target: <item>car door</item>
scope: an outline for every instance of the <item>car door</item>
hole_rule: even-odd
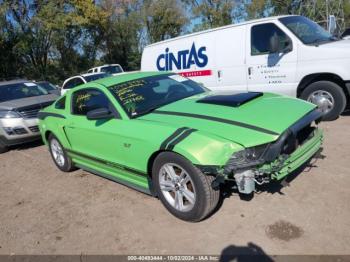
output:
[[[125,141],[122,136],[123,124],[123,120],[118,117],[116,110],[104,92],[95,88],[85,88],[73,92],[71,96],[71,114],[67,122],[66,130],[68,139],[71,145],[73,151],[82,155],[84,159],[88,159],[88,164],[99,165],[105,161],[115,163],[124,164],[124,160],[122,148]],[[88,120],[86,116],[88,112],[98,108],[109,108],[110,111],[115,111],[114,116],[108,119]]]
[[[257,91],[281,93],[288,95],[295,95],[295,84],[297,60],[297,44],[293,45],[292,39],[276,24],[269,22],[271,23],[254,24],[248,26],[247,37],[250,48],[247,48],[246,55],[247,71],[247,82],[249,91]],[[279,51],[275,53],[270,53],[270,42],[273,36],[278,37],[279,45]]]

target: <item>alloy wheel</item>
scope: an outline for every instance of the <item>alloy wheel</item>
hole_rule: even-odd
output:
[[[57,165],[61,166],[60,167],[64,166],[65,162],[65,159],[64,154],[62,148],[60,144],[56,139],[52,139],[50,143],[50,146],[53,158]]]
[[[164,197],[169,204],[177,210],[182,212],[186,212],[190,210],[194,207],[196,200],[196,193],[193,181],[187,172],[183,168],[178,165],[172,163],[168,163],[163,165],[159,172],[159,182],[161,191]]]

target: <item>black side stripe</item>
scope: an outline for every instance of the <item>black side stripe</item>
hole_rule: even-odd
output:
[[[179,112],[165,111],[156,110],[156,111],[152,112],[156,114],[171,115],[180,116],[196,118],[202,119],[224,123],[241,127],[257,131],[259,132],[268,134],[273,135],[279,135],[279,134],[273,131],[259,127],[252,125],[232,120],[224,119],[216,117],[202,115],[196,114]]]
[[[184,131],[190,128],[186,127],[183,127],[178,129],[173,133],[168,137],[168,138],[163,141],[160,147],[161,150],[165,150],[166,149],[168,144],[174,139],[178,136]]]
[[[43,120],[47,117],[51,117],[49,116],[54,117],[61,118],[65,119],[66,117],[60,114],[47,112],[39,112],[38,114],[38,118],[42,120]]]
[[[145,172],[134,169],[120,164],[111,162],[104,160],[78,152],[68,149],[64,149],[69,153],[74,154],[81,157],[97,162],[108,166],[116,168],[121,170],[126,171],[130,173],[144,177],[148,175]]]
[[[167,148],[169,150],[173,150],[173,149],[175,146],[186,138],[192,133],[198,130],[194,129],[188,129],[186,130],[179,136],[171,142],[170,143]]]

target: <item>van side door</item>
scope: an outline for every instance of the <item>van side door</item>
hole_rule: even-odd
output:
[[[293,40],[286,32],[282,30],[280,26],[272,22],[256,24],[248,25],[247,32],[247,43],[249,46],[246,51],[246,63],[247,83],[249,91],[261,91],[266,92],[279,93],[287,95],[296,96],[296,89],[297,85],[296,80],[297,54],[297,44],[293,44]]]
[[[212,53],[210,58],[215,58],[215,65],[213,73],[217,80],[216,87],[210,89],[238,91],[247,91],[247,86],[245,58],[245,50],[248,48],[245,41],[244,41],[246,33],[246,26],[235,26],[230,28],[226,28],[212,32],[211,37],[215,42],[215,53]]]

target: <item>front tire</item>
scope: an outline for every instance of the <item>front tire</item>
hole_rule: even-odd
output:
[[[331,121],[337,119],[344,110],[346,106],[346,97],[343,90],[340,86],[333,82],[327,81],[319,81],[311,84],[304,89],[301,94],[301,98],[317,105],[325,114],[323,118],[324,120]]]
[[[74,165],[73,164],[72,160],[68,155],[66,151],[62,145],[56,137],[52,134],[50,134],[48,140],[49,146],[49,150],[52,158],[55,164],[61,171],[66,172],[70,172],[76,169]]]
[[[214,179],[214,176],[204,175],[202,172],[186,159],[179,155],[171,152],[163,152],[155,160],[153,165],[152,172],[153,183],[158,196],[162,203],[170,213],[180,219],[193,222],[197,222],[207,217],[214,210],[218,203],[220,195],[220,191],[212,188],[211,184]]]

